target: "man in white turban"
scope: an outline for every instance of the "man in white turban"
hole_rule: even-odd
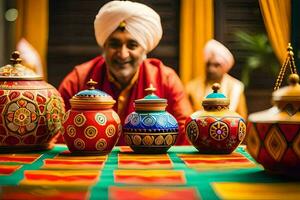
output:
[[[157,46],[162,36],[162,30],[160,16],[152,9],[144,4],[128,1],[111,1],[104,5],[99,11],[94,21],[95,36],[98,44],[103,50],[103,54],[87,62],[77,66],[65,78],[59,87],[59,90],[66,104],[66,109],[70,109],[69,99],[78,92],[87,88],[86,83],[91,79],[97,82],[96,88],[101,90],[112,96],[117,101],[113,108],[119,115],[122,123],[128,114],[134,111],[134,100],[145,97],[147,94],[146,89],[152,84],[156,89],[155,95],[167,99],[168,103],[166,110],[172,114],[177,120],[179,124],[179,135],[176,144],[188,144],[184,131],[184,125],[186,117],[192,113],[192,108],[184,91],[183,85],[174,70],[164,65],[160,60],[151,58],[147,59],[145,55]],[[123,136],[119,140],[118,145],[126,145]]]
[[[227,73],[231,68],[234,64],[234,58],[230,51],[222,44],[217,41],[212,39],[207,42],[204,48],[204,59],[206,67],[206,77],[199,77],[193,80],[186,85],[186,90],[188,94],[189,98],[194,110],[202,110],[202,99],[212,92],[212,87],[211,89],[213,83],[220,83],[221,87],[220,92],[221,92],[230,99],[229,109],[238,113],[246,119],[247,117],[247,112],[246,99],[244,93],[244,86],[242,82],[231,76]]]

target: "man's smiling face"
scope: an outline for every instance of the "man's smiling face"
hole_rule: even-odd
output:
[[[129,32],[125,30],[118,29],[112,33],[106,41],[104,45],[104,54],[108,69],[111,74],[120,84],[125,85],[129,84],[130,81],[138,69],[143,60],[144,56],[146,52],[136,40],[131,36]]]

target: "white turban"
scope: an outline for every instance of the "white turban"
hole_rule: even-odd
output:
[[[222,44],[221,43],[217,41],[212,39],[207,42],[204,48],[204,61],[207,62],[213,57],[215,58],[217,62],[219,62],[225,73],[229,71],[233,65],[234,63],[234,58],[230,51]]]
[[[119,26],[121,22],[125,22],[125,28],[137,41],[147,52],[149,52],[156,47],[160,40],[162,36],[162,30],[160,18],[158,14],[151,8],[143,4],[135,2],[127,1],[111,1],[104,5],[99,11],[95,19],[94,23],[95,33],[96,39],[98,44],[103,47],[106,40]]]

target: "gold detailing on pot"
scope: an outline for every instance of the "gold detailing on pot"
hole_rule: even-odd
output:
[[[292,74],[297,74],[297,72],[294,60],[294,56],[293,49],[290,42],[289,44],[288,42],[287,52],[287,56],[282,66],[281,67],[280,71],[275,84],[274,91],[278,90],[280,87],[286,71],[287,65],[289,65],[291,73]]]

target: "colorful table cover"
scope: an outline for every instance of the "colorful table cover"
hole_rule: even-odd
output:
[[[186,199],[190,200],[197,199],[300,199],[300,181],[292,178],[275,176],[267,173],[249,155],[244,146],[240,146],[235,152],[229,155],[210,155],[198,154],[196,149],[191,146],[176,146],[171,148],[167,154],[151,155],[133,154],[129,147],[115,147],[108,156],[84,156],[72,155],[64,145],[57,145],[51,150],[38,153],[24,154],[0,154],[0,199],[42,199],[46,200],[53,199],[99,199],[132,200],[140,199],[147,200],[157,199],[167,200]]]

